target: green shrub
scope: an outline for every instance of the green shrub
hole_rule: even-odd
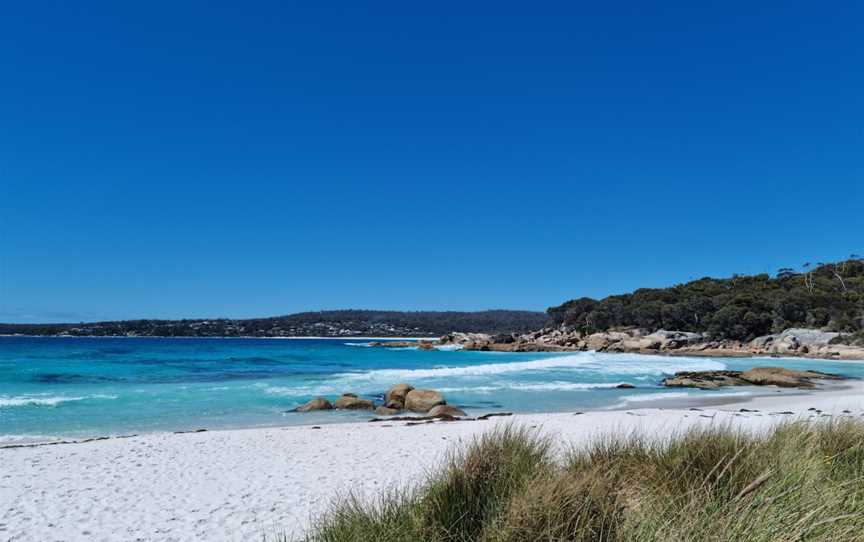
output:
[[[502,429],[482,436],[463,451],[456,451],[450,458],[442,472],[429,484],[417,505],[417,515],[424,540],[461,541],[476,541],[485,528],[496,523],[514,494],[518,493],[535,477],[549,473],[552,469],[550,442],[527,430],[507,426]]]
[[[529,431],[511,427],[484,435],[464,449],[455,451],[442,469],[423,486],[369,503],[350,498],[337,503],[313,528],[306,540],[326,542],[368,541],[589,542],[695,542],[864,541],[864,423],[852,419],[825,423],[791,422],[761,436],[720,428],[693,430],[663,441],[632,435],[602,438],[569,452],[560,463],[553,462],[550,442]]]

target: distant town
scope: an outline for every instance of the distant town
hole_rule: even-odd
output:
[[[9,335],[82,336],[171,337],[343,337],[363,336],[386,337],[428,337],[439,336],[455,330],[471,332],[502,333],[521,333],[542,327],[548,318],[544,312],[496,310],[473,312],[446,312],[424,311],[414,312],[355,310],[336,310],[332,311],[307,312],[275,317],[252,319],[207,319],[165,320],[147,319],[84,323],[37,324],[0,324],[0,334]]]

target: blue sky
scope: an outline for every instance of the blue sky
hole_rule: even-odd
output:
[[[864,252],[864,9],[859,2],[614,2],[604,3],[378,2],[144,3],[16,3],[4,7],[0,33],[0,321],[88,320],[139,317],[246,317],[331,308],[445,309],[545,308],[576,296],[602,296],[644,286],[664,286],[706,275],[761,272]]]

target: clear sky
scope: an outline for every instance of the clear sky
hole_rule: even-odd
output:
[[[495,2],[13,2],[3,6],[0,33],[0,321],[15,322],[157,317],[249,317],[331,308],[448,309],[543,308],[580,296],[602,296],[644,286],[664,286],[706,275],[761,272],[864,252],[864,6],[859,2]]]

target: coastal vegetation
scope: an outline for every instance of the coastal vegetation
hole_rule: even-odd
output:
[[[800,272],[784,267],[773,278],[767,274],[749,275],[735,275],[729,278],[703,278],[667,288],[643,288],[627,294],[614,295],[598,300],[585,297],[568,301],[559,306],[548,308],[549,326],[564,326],[588,334],[618,328],[637,328],[650,332],[662,329],[706,333],[712,338],[744,341],[792,328],[817,328],[849,334],[852,339],[859,340],[864,329],[864,259],[854,255],[843,262],[812,265],[806,264]]]
[[[71,324],[0,324],[0,334],[98,336],[222,337],[359,336],[397,337],[402,336],[433,337],[458,332],[508,336],[540,330],[564,329],[582,336],[613,330],[637,329],[643,334],[666,330],[703,334],[702,338],[717,341],[746,341],[796,328],[817,329],[840,333],[831,343],[864,346],[864,259],[855,255],[842,262],[812,265],[806,263],[801,270],[781,269],[774,275],[734,275],[728,278],[703,278],[666,288],[641,288],[629,293],[609,296],[599,300],[586,297],[571,300],[542,312],[505,310],[466,312],[341,310],[300,313],[274,317],[250,319],[134,320]]]
[[[776,427],[769,434],[757,435],[717,427],[693,430],[663,442],[635,435],[608,436],[569,452],[561,462],[550,439],[528,429],[509,426],[480,437],[467,447],[454,450],[444,466],[420,487],[391,488],[373,501],[348,496],[336,502],[314,525],[305,542],[393,542],[422,540],[432,542],[509,542],[728,541],[757,542],[803,540],[864,541],[864,423],[850,419],[821,423],[796,422]]]
[[[444,311],[415,311],[333,310],[331,311],[306,312],[268,318],[244,319],[129,320],[72,324],[0,324],[0,334],[94,336],[216,337],[220,337],[361,336],[380,336],[385,337],[418,336],[430,337],[443,335],[456,329],[471,332],[502,333],[521,333],[542,327],[548,318],[541,312],[510,310],[493,310],[470,312]]]

